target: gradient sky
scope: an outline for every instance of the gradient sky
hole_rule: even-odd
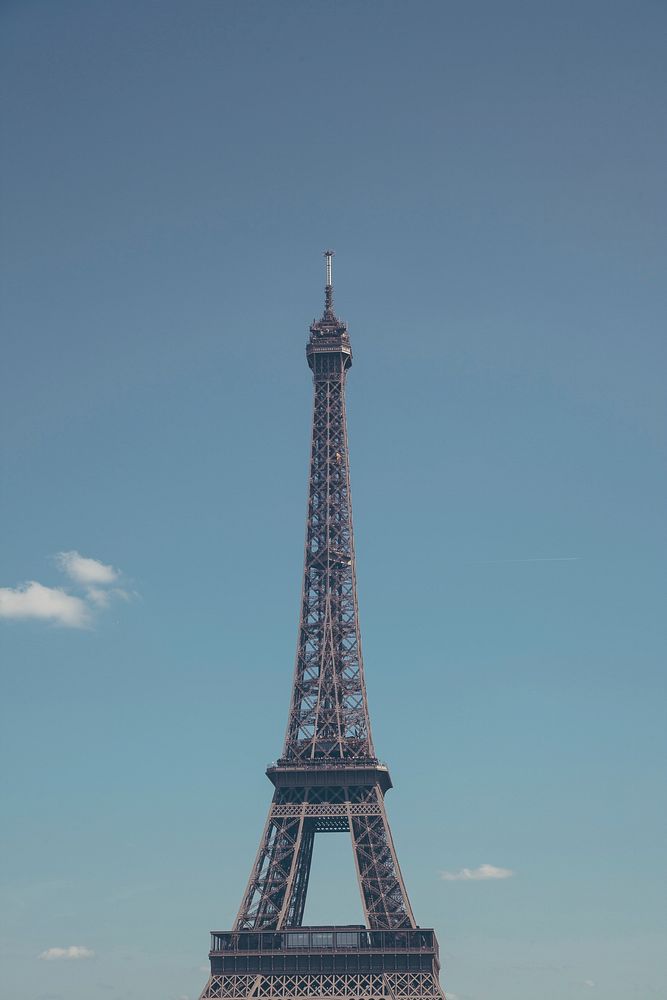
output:
[[[5,1],[0,9],[3,156],[2,315],[2,831],[0,835],[2,1000],[195,1000],[204,983],[209,929],[231,926],[271,799],[263,767],[281,751],[294,653],[303,544],[311,387],[304,351],[308,324],[323,306],[322,249],[334,246],[336,311],[349,322],[355,357],[348,392],[361,617],[375,743],[394,774],[387,808],[417,920],[438,930],[450,1000],[649,1000],[664,997],[665,958],[665,347],[666,5],[659,0],[527,2],[114,0]],[[307,920],[350,922],[360,913],[349,842],[331,836],[318,842]],[[484,865],[510,870],[508,878],[442,878]],[[70,553],[116,568],[105,573]]]

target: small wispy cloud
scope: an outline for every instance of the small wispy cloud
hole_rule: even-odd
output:
[[[114,583],[119,578],[119,572],[113,566],[105,564],[98,560],[83,556],[76,550],[57,552],[55,559],[60,568],[75,582],[85,586],[106,585]]]
[[[106,590],[96,587],[91,587],[87,589],[87,596],[89,601],[99,608],[107,608],[111,600],[112,591]]]
[[[515,873],[514,871],[506,868],[498,867],[488,864],[483,864],[474,869],[463,868],[456,872],[448,871],[441,871],[439,874],[441,879],[447,881],[471,881],[494,880],[506,879],[512,877]]]
[[[94,957],[94,951],[84,946],[76,945],[66,947],[52,947],[47,949],[40,954],[39,958],[46,961],[59,960],[80,960]]]
[[[586,979],[585,981],[584,979],[584,985],[592,988],[596,985],[594,981],[590,979]]]
[[[29,581],[14,588],[6,587],[0,588],[0,618],[11,619],[37,619],[69,627],[84,628],[90,623],[90,610],[85,600],[80,597],[69,594],[62,589],[45,586],[35,581]]]

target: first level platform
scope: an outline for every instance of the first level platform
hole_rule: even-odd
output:
[[[439,961],[437,940],[433,930],[426,928],[406,928],[391,930],[371,930],[359,925],[288,928],[280,931],[212,931],[210,956],[211,975],[200,1000],[250,1000],[255,997],[270,1000],[288,1000],[292,997],[322,1000],[364,1000],[369,997],[387,1000],[444,1000],[439,984]]]

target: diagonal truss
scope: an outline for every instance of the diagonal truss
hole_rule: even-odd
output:
[[[335,336],[320,335],[320,326],[315,326],[321,341],[327,341],[327,353],[312,352],[315,387],[305,559],[299,635],[293,689],[283,759],[296,762],[350,760],[374,757],[364,680],[357,605],[345,405],[345,376],[351,355],[331,347],[349,348],[346,329],[339,327]]]
[[[297,974],[267,977],[260,975],[212,975],[200,1000],[247,1000],[264,997],[279,1000],[301,997],[307,1000],[314,998],[331,998],[337,1000],[366,1000],[370,997],[397,1000],[404,998],[423,998],[427,1000],[444,1000],[437,978],[431,973],[375,973],[365,974],[313,975]]]

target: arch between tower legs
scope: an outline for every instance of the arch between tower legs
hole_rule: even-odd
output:
[[[280,786],[276,788],[259,849],[235,925],[236,930],[266,930],[300,926],[303,919],[315,833],[320,832],[348,832],[351,836],[356,870],[366,922],[369,929],[387,929],[416,926],[398,863],[384,806],[383,791],[379,781],[358,785],[328,785]]]

